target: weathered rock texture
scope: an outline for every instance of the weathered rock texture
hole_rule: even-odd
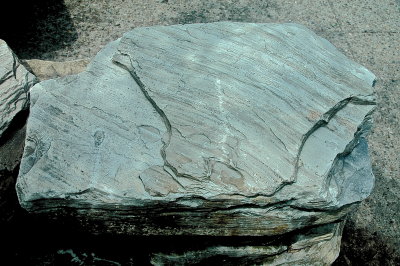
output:
[[[348,59],[329,43],[302,26],[291,24],[213,23],[138,28],[106,46],[89,65],[84,73],[42,82],[32,89],[30,116],[28,121],[26,145],[17,184],[17,192],[21,205],[30,211],[43,213],[67,211],[86,221],[100,221],[109,232],[156,235],[271,236],[309,226],[328,224],[342,219],[352,206],[369,195],[374,181],[364,137],[370,126],[370,115],[375,105],[372,88],[375,77],[367,69]]]
[[[3,40],[0,40],[0,138],[13,119],[20,111],[28,108],[29,104],[29,88],[33,86],[37,82],[36,78],[21,65],[17,57]]]
[[[316,227],[290,236],[278,237],[274,240],[258,239],[256,238],[239,241],[232,240],[227,243],[220,243],[212,245],[206,241],[205,247],[198,243],[197,248],[193,249],[193,245],[187,245],[185,249],[178,251],[170,252],[166,250],[150,253],[150,260],[153,265],[214,265],[218,264],[227,265],[330,265],[336,258],[339,252],[341,236],[344,222],[340,222]]]
[[[0,224],[11,219],[15,206],[11,206],[11,202],[15,199],[15,192],[14,188],[18,171],[17,167],[22,156],[25,139],[25,124],[27,116],[27,111],[25,111],[29,106],[29,90],[38,80],[21,65],[19,60],[4,41],[0,39],[0,214]]]

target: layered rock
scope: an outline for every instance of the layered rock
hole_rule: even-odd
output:
[[[368,70],[347,58],[328,42],[302,26],[294,24],[223,23],[215,23],[138,28],[106,46],[89,65],[84,73],[42,82],[32,88],[30,115],[27,126],[27,139],[17,185],[17,192],[21,205],[29,211],[39,213],[66,212],[89,224],[88,229],[95,230],[92,224],[102,225],[101,230],[114,233],[150,235],[275,236],[306,227],[330,224],[342,219],[353,205],[368,196],[372,189],[373,179],[365,136],[370,126],[370,115],[375,105],[372,88],[375,77]]]
[[[25,67],[21,65],[17,57],[3,40],[0,40],[0,117],[0,138],[14,118],[19,112],[28,108],[29,104],[29,90],[37,81],[34,75],[27,71]]]
[[[15,192],[14,188],[18,171],[17,166],[19,165],[23,150],[25,139],[25,123],[27,116],[27,109],[29,106],[29,90],[38,80],[21,65],[17,57],[3,40],[0,40],[0,214],[0,223],[10,220],[14,211],[14,206],[12,202],[15,200]]]
[[[323,265],[329,265],[334,262],[339,252],[341,238],[344,222],[340,222],[316,227],[296,234],[281,236],[277,236],[274,240],[262,238],[248,238],[244,240],[229,240],[224,243],[216,241],[209,243],[203,240],[202,243],[191,244],[187,244],[185,249],[170,251],[165,249],[161,251],[154,251],[149,254],[150,262],[154,265],[194,265],[198,264],[209,265],[219,264],[226,265]]]

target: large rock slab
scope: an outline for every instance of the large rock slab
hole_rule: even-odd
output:
[[[27,126],[26,144],[17,184],[17,192],[21,205],[29,211],[41,213],[58,212],[72,214],[89,223],[88,229],[96,230],[90,224],[104,225],[103,230],[116,233],[165,235],[272,236],[305,227],[331,223],[342,218],[356,202],[363,200],[371,192],[374,178],[371,169],[365,135],[370,127],[370,115],[375,105],[372,88],[375,77],[371,72],[347,58],[328,42],[302,26],[294,24],[223,23],[215,23],[137,28],[105,47],[89,65],[85,72],[59,79],[44,81],[32,87],[30,115]]]

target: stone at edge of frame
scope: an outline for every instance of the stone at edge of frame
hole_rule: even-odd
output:
[[[14,214],[16,207],[14,202],[15,198],[15,190],[14,185],[16,181],[18,170],[17,168],[21,160],[25,141],[25,133],[26,129],[24,126],[27,115],[26,110],[29,106],[29,90],[38,80],[23,67],[17,57],[4,41],[0,39],[0,215],[0,219],[1,229],[6,229],[4,225],[8,224]]]
[[[6,42],[0,39],[0,138],[14,118],[19,112],[28,108],[29,106],[29,90],[37,81],[36,77],[25,69],[25,67],[21,65],[19,60],[6,43]]]
[[[80,214],[107,220],[108,209],[120,218],[113,228],[125,228],[126,233],[141,234],[276,235],[304,227],[336,221],[345,215],[352,204],[365,198],[372,189],[373,178],[364,138],[370,126],[370,114],[375,105],[372,88],[375,77],[368,70],[347,58],[328,42],[301,26],[292,24],[210,23],[199,24],[137,28],[105,47],[83,73],[40,83],[33,88],[26,146],[17,185],[17,191],[21,205],[31,211],[44,212],[67,206],[80,210]],[[346,163],[353,157],[354,164]]]

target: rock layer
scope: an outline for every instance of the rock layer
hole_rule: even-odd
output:
[[[15,192],[14,188],[18,172],[18,166],[22,156],[25,139],[25,123],[28,114],[26,110],[29,106],[29,90],[37,81],[34,75],[28,72],[20,63],[17,57],[3,40],[0,40],[0,214],[0,224],[7,222],[11,219],[15,210]]]
[[[14,118],[19,112],[28,108],[29,104],[29,90],[37,81],[36,77],[26,70],[20,63],[17,57],[3,40],[0,40],[0,114],[0,138]]]
[[[340,222],[316,227],[291,236],[292,237],[282,238],[277,237],[275,241],[263,241],[259,239],[253,239],[245,241],[232,241],[229,243],[219,243],[219,245],[212,245],[211,243],[195,248],[191,247],[196,245],[187,245],[187,250],[173,251],[154,252],[150,254],[150,260],[153,265],[190,265],[199,264],[210,265],[210,264],[235,265],[329,265],[334,262],[339,252],[341,236],[344,222]]]
[[[328,42],[302,26],[294,24],[223,23],[215,23],[137,28],[105,47],[82,73],[39,83],[31,91],[32,102],[27,127],[27,139],[17,185],[17,192],[21,205],[30,211],[43,213],[68,211],[83,220],[100,221],[109,232],[151,235],[273,236],[305,227],[332,223],[344,217],[353,204],[362,200],[372,191],[373,179],[365,136],[371,126],[370,115],[375,105],[372,88],[375,77],[371,72],[347,58]]]

